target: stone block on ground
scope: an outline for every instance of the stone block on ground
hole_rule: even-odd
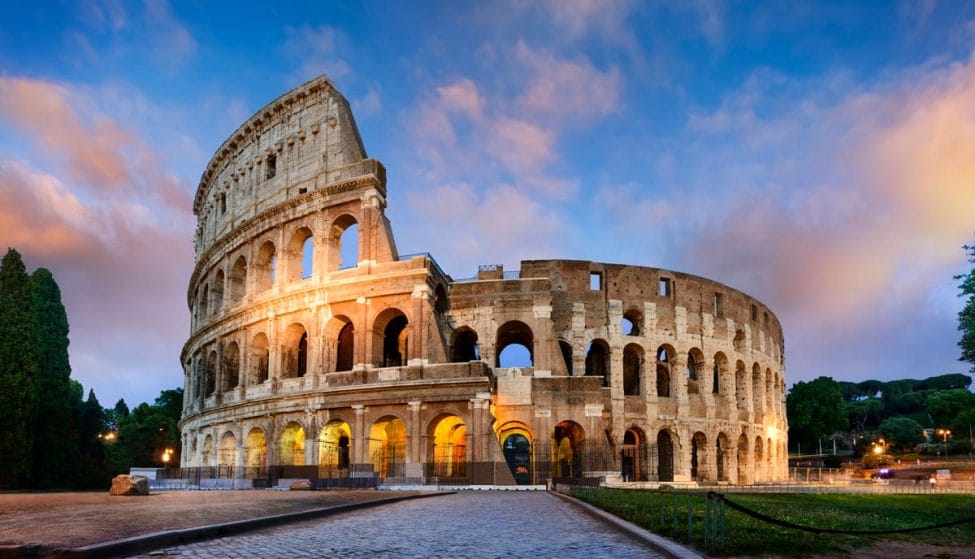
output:
[[[135,476],[123,474],[115,477],[112,481],[112,486],[110,490],[110,495],[115,496],[137,496],[149,494],[149,481],[147,477],[137,475]]]
[[[310,480],[297,480],[292,482],[290,486],[290,490],[295,491],[309,491],[313,489],[312,485]]]

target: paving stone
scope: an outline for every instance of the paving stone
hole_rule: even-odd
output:
[[[341,557],[350,559],[415,557],[420,558],[520,558],[557,557],[561,559],[610,557],[617,558],[661,557],[646,547],[599,521],[543,492],[522,492],[466,491],[451,495],[408,501],[331,517],[271,528],[242,535],[211,540],[159,550],[141,557],[221,558],[297,558]]]

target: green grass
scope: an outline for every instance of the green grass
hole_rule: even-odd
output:
[[[900,540],[932,544],[975,545],[975,521],[955,526],[900,534],[860,536],[815,533],[782,527],[756,519],[726,507],[724,546],[719,550],[712,538],[705,547],[704,523],[706,503],[705,494],[626,490],[573,488],[574,496],[656,533],[690,545],[709,554],[740,557],[797,556],[825,553],[849,553],[880,540]],[[809,527],[850,530],[893,530],[928,526],[968,518],[975,518],[975,496],[942,494],[920,495],[760,494],[735,494],[727,494],[728,500],[776,519]],[[688,539],[688,510],[690,514],[690,539]]]

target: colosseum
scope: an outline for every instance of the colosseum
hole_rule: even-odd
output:
[[[347,101],[323,75],[279,97],[251,117],[220,146],[203,173],[194,201],[196,262],[187,290],[192,332],[180,355],[185,374],[181,466],[248,486],[289,478],[314,478],[316,483],[364,480],[379,484],[539,485],[552,478],[596,478],[606,484],[752,484],[787,478],[784,356],[782,327],[772,311],[751,296],[709,279],[663,269],[572,260],[524,260],[516,272],[485,264],[469,279],[452,279],[429,254],[399,254],[386,214],[387,176],[382,163],[367,156]]]

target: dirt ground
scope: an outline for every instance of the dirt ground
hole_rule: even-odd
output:
[[[852,556],[859,559],[972,559],[975,555],[975,551],[970,546],[940,545],[935,545],[897,541],[882,541],[867,547],[857,549],[853,555],[830,554],[811,557],[808,559],[848,559]]]
[[[168,530],[186,528],[386,498],[407,493],[369,490],[297,491],[252,491],[206,491],[160,492],[141,497],[110,496],[106,493],[91,493],[0,494],[0,545],[38,544],[48,548],[70,548]]]

